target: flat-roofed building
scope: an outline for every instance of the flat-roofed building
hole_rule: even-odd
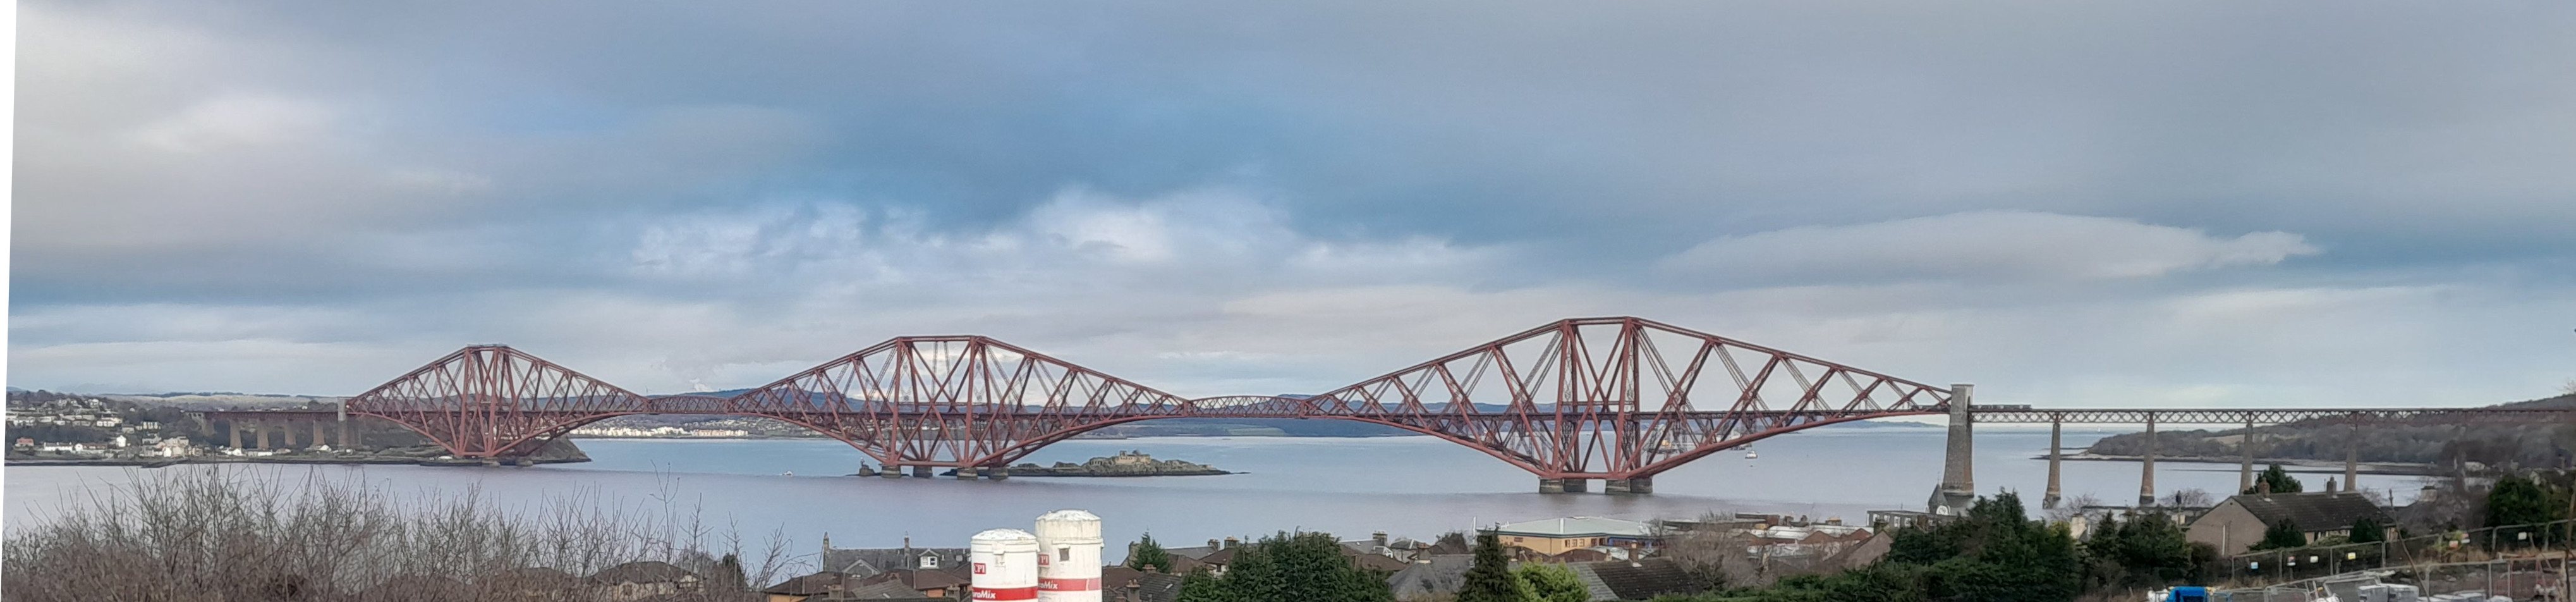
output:
[[[1641,522],[1599,517],[1565,517],[1499,525],[1495,530],[1501,545],[1526,548],[1539,553],[1553,556],[1570,550],[1601,547],[1634,548],[1654,546],[1654,538],[1649,526]]]

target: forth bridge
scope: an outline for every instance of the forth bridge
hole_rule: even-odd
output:
[[[1466,446],[1537,475],[1541,493],[1585,492],[1594,478],[1611,494],[1652,494],[1654,476],[1681,464],[1778,435],[1850,421],[1912,416],[1946,416],[1949,426],[1943,476],[1928,505],[1937,513],[1957,512],[1973,499],[1972,439],[1974,423],[2047,423],[2053,425],[2046,504],[2059,500],[2059,431],[2065,423],[2147,425],[2141,502],[2153,499],[2154,431],[2159,424],[2271,424],[2316,420],[2348,421],[2355,429],[2386,421],[2567,421],[2576,410],[2533,408],[2046,408],[1973,404],[1971,384],[1939,386],[1636,317],[1568,318],[1320,394],[1186,398],[984,336],[900,336],[731,397],[638,394],[504,345],[471,345],[345,401],[335,412],[263,411],[205,412],[207,419],[256,424],[339,421],[355,416],[387,420],[421,434],[458,457],[513,464],[581,425],[612,417],[641,414],[735,415],[783,420],[847,443],[894,471],[927,477],[938,467],[954,468],[959,478],[1005,479],[1011,463],[1047,445],[1102,427],[1152,419],[1221,417],[1354,420],[1404,429]],[[2249,456],[2239,477],[2253,478]],[[2348,455],[2346,484],[2357,467]]]

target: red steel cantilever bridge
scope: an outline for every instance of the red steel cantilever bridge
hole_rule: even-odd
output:
[[[729,396],[643,396],[503,345],[469,346],[344,402],[346,413],[382,418],[419,432],[461,458],[506,459],[526,456],[581,425],[611,417],[636,414],[707,414],[764,417],[796,424],[846,442],[892,469],[944,467],[1001,477],[1009,464],[1047,445],[1105,426],[1152,419],[1197,417],[1331,419],[1371,422],[1434,436],[1472,448],[1579,492],[1585,479],[1600,478],[1612,491],[1649,492],[1653,475],[1709,454],[1784,433],[1854,420],[1948,413],[1967,387],[1944,388],[1637,317],[1565,319],[1318,395],[1185,398],[983,336],[911,336],[894,338],[747,392]],[[2172,410],[2036,410],[2025,407],[1980,407],[1976,422],[2084,422]],[[2211,416],[2168,422],[2275,422],[2356,412],[2333,410],[2195,410]],[[2369,410],[2398,417],[2435,410]],[[1953,480],[1965,486],[1964,467]]]

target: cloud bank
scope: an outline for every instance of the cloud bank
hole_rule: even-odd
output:
[[[1636,314],[1931,382],[1974,381],[1998,404],[2478,404],[2539,396],[2576,374],[2576,169],[2576,8],[2351,4],[2333,14],[2213,1],[2131,6],[1644,3],[1601,7],[1508,2],[1466,12],[1387,5],[914,6],[783,3],[754,6],[191,3],[35,2],[23,5],[9,384],[28,388],[356,393],[465,343],[507,342],[614,381],[657,392],[756,385],[894,335],[984,333],[1186,394],[1309,392],[1366,378],[1560,317]]]
[[[2135,220],[2032,212],[1973,212],[1844,226],[1804,226],[1705,241],[1662,262],[1671,271],[1734,280],[1772,281],[1791,280],[1862,281],[1925,279],[1958,279],[1987,281],[2146,279],[2199,269],[2274,265],[2292,256],[2317,254],[2300,235],[2276,231],[2249,233],[2227,239],[2184,228],[2139,223]]]

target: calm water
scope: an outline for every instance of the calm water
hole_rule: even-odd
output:
[[[754,539],[781,529],[797,550],[812,550],[827,532],[837,547],[896,546],[908,534],[916,545],[961,546],[974,531],[1001,526],[1025,528],[1033,516],[1057,508],[1085,508],[1101,515],[1113,543],[1147,532],[1180,546],[1229,535],[1248,536],[1290,529],[1324,530],[1355,539],[1377,530],[1421,538],[1481,524],[1573,515],[1645,518],[1693,516],[1712,510],[1772,511],[1863,520],[1864,509],[1918,509],[1940,477],[1943,432],[1936,428],[1825,428],[1763,441],[1758,461],[1723,452],[1658,476],[1655,496],[1625,496],[1589,495],[1536,495],[1533,476],[1469,449],[1429,437],[1355,438],[1165,438],[1069,441],[1045,448],[1028,462],[1078,461],[1131,449],[1250,474],[1151,478],[1017,478],[1002,482],[848,477],[867,457],[839,442],[824,440],[582,440],[595,462],[522,468],[435,468],[408,466],[256,467],[259,478],[299,481],[313,476],[359,478],[405,491],[456,493],[472,489],[507,504],[526,505],[587,494],[630,506],[697,508],[711,524],[729,524]],[[130,483],[153,472],[111,467],[6,468],[6,522],[41,520],[86,490]],[[2045,483],[2047,432],[1987,429],[1977,437],[1976,483],[1981,491],[2018,490],[2035,506]],[[2126,462],[2066,462],[2063,488],[2069,497],[2088,493],[2113,504],[2135,500],[2140,466]],[[2222,495],[2237,483],[2236,466],[2159,463],[2158,489],[2200,488]],[[2398,489],[2400,503],[2418,486],[2416,477],[2363,475],[2364,489]],[[2110,433],[2069,430],[2065,442],[2073,448]],[[2326,474],[2308,474],[2313,489]]]

